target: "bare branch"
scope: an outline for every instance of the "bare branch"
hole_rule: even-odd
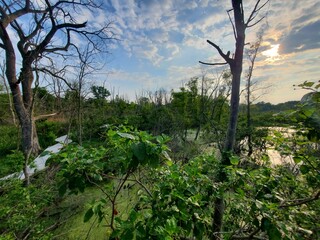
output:
[[[214,43],[209,40],[206,41],[217,50],[220,55],[226,62],[224,63],[206,63],[208,62],[199,61],[199,63],[206,65],[216,66],[217,65],[225,65],[227,64],[232,65],[234,60],[228,56],[230,56],[230,51],[227,52],[227,54],[224,54],[220,47]]]
[[[257,24],[262,21],[265,17],[265,16],[259,19],[256,23],[252,24],[249,23],[251,22],[255,19],[259,12],[269,1],[270,0],[266,0],[266,2],[259,7],[259,5],[261,1],[262,0],[258,0],[255,5],[254,8],[251,13],[247,20],[247,22],[245,24],[246,27],[251,27]]]
[[[262,21],[266,16],[263,16],[263,17],[259,19],[259,20],[254,23],[250,25],[247,25],[248,29],[250,27],[252,27],[256,25]]]
[[[209,63],[201,61],[198,62],[205,65],[212,65],[210,66],[221,65],[227,65],[228,63],[227,62],[223,63]]]
[[[48,74],[57,79],[62,80],[71,90],[75,90],[77,89],[73,88],[71,84],[63,77],[58,74],[62,74],[60,73],[64,72],[65,68],[64,68],[57,72],[50,71],[49,69],[45,68],[37,68],[38,71]]]
[[[50,117],[57,115],[59,112],[54,112],[56,113],[47,114],[36,116],[34,117],[35,121]]]
[[[229,13],[229,12],[233,10],[233,9],[229,10],[227,12],[231,25],[232,23],[233,33],[236,40],[237,38],[237,36],[235,26],[233,22]]]

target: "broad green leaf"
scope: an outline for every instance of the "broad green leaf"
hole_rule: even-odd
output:
[[[281,240],[282,238],[280,231],[277,229],[275,225],[271,225],[267,231],[267,233],[269,237],[269,239],[276,240]]]
[[[294,156],[293,159],[295,163],[298,163],[302,161],[304,159],[300,156]]]
[[[230,161],[232,165],[238,165],[238,164],[240,160],[238,156],[231,156]]]
[[[302,86],[307,87],[311,87],[316,83],[311,81],[307,81],[303,83]]]
[[[138,159],[140,163],[144,163],[144,162],[146,158],[146,147],[145,143],[140,143],[142,142],[135,144],[132,145],[132,147],[133,153],[136,158],[137,156],[137,160]]]
[[[177,225],[176,220],[173,216],[171,219],[167,219],[166,221],[166,225],[165,228],[167,232],[168,230],[168,233],[172,234],[176,232],[177,228]]]
[[[84,216],[84,217],[83,221],[86,222],[88,222],[90,220],[94,213],[91,207],[90,209],[88,209]]]
[[[134,221],[138,218],[138,214],[133,208],[131,212],[130,213],[129,218],[130,222],[133,222],[131,223],[136,222]]]

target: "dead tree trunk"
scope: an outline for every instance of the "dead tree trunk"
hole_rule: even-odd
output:
[[[241,75],[242,73],[243,57],[245,42],[245,33],[246,29],[259,23],[264,17],[262,17],[254,23],[252,23],[257,16],[259,11],[267,4],[268,0],[264,4],[260,4],[260,0],[257,1],[247,21],[244,20],[244,13],[242,0],[232,0],[232,9],[228,11],[229,20],[231,20],[230,12],[233,11],[233,15],[234,21],[231,21],[236,42],[235,47],[235,52],[233,57],[230,57],[230,50],[225,54],[219,46],[208,40],[206,41],[214,47],[225,61],[222,63],[211,63],[199,62],[203,64],[215,66],[216,65],[224,65],[228,64],[230,68],[232,76],[232,85],[230,105],[230,114],[228,127],[226,137],[222,154],[221,165],[218,171],[217,177],[217,181],[222,182],[227,181],[227,177],[225,173],[225,167],[230,165],[230,156],[232,155],[234,148],[236,136],[236,129],[237,125],[239,108],[240,90]],[[215,201],[212,226],[212,239],[222,239],[221,230],[222,230],[224,210],[224,195],[218,197]]]

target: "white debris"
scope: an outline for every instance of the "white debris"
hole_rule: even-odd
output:
[[[34,174],[34,173],[42,170],[46,168],[45,164],[49,157],[53,154],[57,153],[66,145],[72,142],[72,140],[68,138],[68,135],[64,135],[54,140],[58,142],[58,143],[45,149],[36,159],[34,159],[33,163],[27,167],[27,171],[29,175],[30,176]],[[0,181],[12,178],[22,179],[21,180],[25,179],[25,175],[24,175],[23,171],[20,172],[11,174],[5,177],[1,178],[0,177]]]

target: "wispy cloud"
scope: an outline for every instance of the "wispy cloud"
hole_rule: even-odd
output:
[[[151,0],[107,0],[107,9],[105,13],[98,14],[100,21],[107,15],[109,19],[114,20],[114,28],[120,39],[117,49],[120,60],[115,59],[114,65],[125,58],[131,58],[129,70],[124,65],[119,71],[122,75],[116,74],[111,78],[114,82],[118,76],[119,83],[123,83],[123,91],[127,90],[125,84],[126,80],[131,92],[135,85],[138,89],[145,85],[151,88],[164,87],[168,89],[180,87],[182,82],[202,73],[198,61],[221,62],[222,60],[216,50],[206,43],[207,38],[218,44],[225,52],[229,50],[233,53],[235,45],[231,24],[225,11],[231,8],[229,1],[219,1],[199,0],[195,1],[181,0],[165,0],[161,1]],[[293,91],[292,85],[309,79],[313,79],[320,74],[316,67],[319,63],[320,48],[319,44],[320,14],[320,4],[317,0],[293,1],[272,0],[263,10],[262,15],[267,13],[267,17],[261,24],[267,25],[263,38],[264,44],[261,51],[268,51],[274,46],[279,46],[277,58],[267,60],[267,56],[259,55],[256,64],[254,75],[256,79],[275,86],[275,90],[264,98],[274,102],[287,99],[299,98],[299,94]],[[248,30],[247,35],[247,42],[254,42],[261,25],[260,24]],[[245,15],[248,16],[248,11],[253,7],[255,0],[245,1]],[[218,71],[217,68],[206,67],[207,70]],[[284,90],[288,92],[288,96],[279,93]],[[248,67],[244,64],[244,70]]]

